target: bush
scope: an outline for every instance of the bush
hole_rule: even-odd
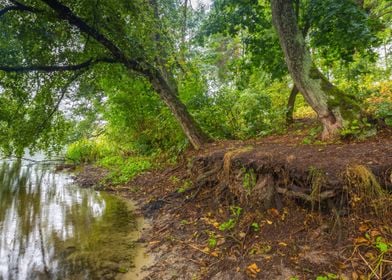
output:
[[[107,168],[110,172],[108,178],[113,184],[118,184],[125,183],[129,181],[134,177],[139,174],[149,169],[153,166],[149,158],[136,156],[130,157],[124,157],[117,155],[108,156],[103,158],[97,162],[98,165]]]
[[[92,163],[103,157],[106,154],[110,153],[110,149],[107,144],[103,141],[99,140],[91,140],[84,138],[71,144],[67,148],[66,155],[66,159],[74,163],[79,164],[88,163]]]

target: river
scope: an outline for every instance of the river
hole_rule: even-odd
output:
[[[122,279],[126,275],[134,275],[130,270],[134,265],[135,256],[140,259],[140,251],[135,243],[135,234],[137,227],[137,221],[130,206],[125,200],[109,194],[89,189],[84,189],[75,185],[70,175],[63,172],[55,172],[52,165],[19,161],[3,160],[0,164],[0,280],[39,279]]]

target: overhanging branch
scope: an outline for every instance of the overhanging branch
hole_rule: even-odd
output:
[[[46,127],[49,123],[52,118],[53,118],[54,114],[58,111],[60,104],[64,98],[66,93],[69,88],[79,77],[85,73],[86,69],[81,70],[83,71],[77,71],[67,82],[61,90],[61,94],[56,103],[52,109],[49,113],[46,119],[37,127],[35,135],[39,135]]]
[[[109,58],[101,58],[97,59],[90,59],[82,63],[73,65],[41,65],[19,66],[0,66],[0,71],[11,72],[21,73],[26,72],[48,72],[46,73],[54,72],[75,71],[90,67],[96,64],[101,63],[117,63],[117,61],[113,59]]]
[[[32,12],[35,13],[42,11],[33,7],[28,6],[17,1],[12,1],[10,2],[14,4],[11,6],[5,7],[4,9],[0,10],[0,17],[7,13],[7,12],[14,11]]]
[[[84,20],[75,14],[66,6],[56,0],[42,0],[42,2],[46,3],[52,10],[56,12],[58,18],[66,21],[77,28],[82,32],[89,35],[106,48],[118,61],[123,63],[129,69],[139,72],[143,73],[145,71],[141,66],[138,61],[128,58],[115,43],[110,40],[96,29],[87,24]]]

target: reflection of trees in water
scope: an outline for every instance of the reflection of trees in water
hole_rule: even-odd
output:
[[[69,185],[70,181],[66,175],[53,173],[42,165],[25,165],[20,161],[3,162],[0,168],[0,279],[24,279],[28,278],[49,279],[62,279],[66,277],[70,279],[89,278],[94,275],[101,277],[108,276],[113,277],[113,270],[117,271],[130,264],[132,243],[129,234],[135,226],[133,218],[126,204],[117,198],[90,190],[82,189]]]

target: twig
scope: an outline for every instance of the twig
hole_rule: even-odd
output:
[[[358,250],[358,254],[360,257],[365,263],[372,272],[376,277],[377,279],[381,279],[379,276],[370,265],[366,260],[361,254]]]

